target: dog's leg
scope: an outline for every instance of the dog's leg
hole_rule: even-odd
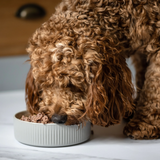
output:
[[[144,84],[141,83],[143,86],[138,99],[134,116],[133,117],[130,121],[125,127],[124,130],[124,134],[132,138],[137,139],[155,139],[160,137],[160,50],[152,55],[150,55],[149,62],[145,75],[145,79]]]
[[[155,139],[160,137],[160,40],[159,42],[160,36],[159,34],[160,30],[160,23],[159,25],[160,17],[156,16],[159,15],[159,2],[155,3],[148,3],[148,1],[142,4],[135,6],[133,5],[134,1],[130,1],[129,5],[131,8],[130,10],[131,18],[129,30],[130,44],[132,49],[135,50],[142,48],[145,49],[140,53],[146,54],[146,58],[148,62],[148,65],[145,72],[145,76],[141,75],[143,76],[138,77],[141,72],[137,73],[137,80],[137,84],[140,89],[140,93],[139,91],[137,101],[135,112],[133,117],[128,124],[124,127],[124,134],[132,138],[137,139]],[[140,69],[142,65],[137,63],[137,67]],[[143,77],[145,78],[143,83]],[[138,79],[142,77],[142,80]]]

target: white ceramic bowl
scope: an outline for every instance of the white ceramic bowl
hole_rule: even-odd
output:
[[[79,125],[81,126],[76,125],[72,125],[68,126],[62,124],[58,124],[50,123],[46,124],[38,123],[28,122],[20,120],[21,116],[23,115],[27,116],[29,115],[27,111],[23,111],[18,113],[14,116],[14,134],[16,139],[20,142],[28,145],[46,147],[56,147],[65,146],[74,145],[87,141],[90,137],[91,130],[91,126],[90,122],[86,122],[86,125],[82,127],[82,124]]]

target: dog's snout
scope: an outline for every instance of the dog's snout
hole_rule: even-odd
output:
[[[62,123],[62,124],[66,122],[67,120],[67,115],[66,114],[64,115],[54,114],[52,117],[52,122],[57,123]]]

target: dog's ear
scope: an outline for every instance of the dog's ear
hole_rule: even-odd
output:
[[[121,55],[117,55],[112,55],[106,59],[105,60],[104,62],[98,64],[97,70],[94,74],[94,78],[93,78],[88,90],[88,94],[86,103],[85,108],[86,106],[86,110],[85,114],[92,123],[93,124],[104,126],[108,126],[110,125],[119,123],[121,119],[121,116],[125,117],[125,114],[131,114],[133,110],[133,100],[132,96],[134,92],[134,88],[131,81],[131,72],[127,66],[125,58]]]
[[[27,76],[26,80],[25,91],[25,99],[27,107],[27,110],[30,111],[28,112],[32,114],[36,113],[34,114],[38,113],[39,108],[38,104],[39,98],[38,86],[35,83],[35,81],[32,74],[32,70],[30,69]]]

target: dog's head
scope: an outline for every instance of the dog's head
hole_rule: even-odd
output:
[[[89,28],[88,25],[88,21],[80,22],[77,14],[71,13],[68,14],[54,15],[35,32],[29,42],[29,46],[27,50],[30,55],[31,68],[28,74],[26,82],[26,101],[28,109],[30,113],[44,112],[56,123],[75,124],[83,122],[86,118],[94,124],[105,126],[118,123],[120,121],[121,115],[124,116],[126,112],[132,112],[132,101],[133,87],[131,81],[131,73],[127,65],[124,57],[120,54],[121,48],[116,46],[112,38],[106,36],[100,26]]]

